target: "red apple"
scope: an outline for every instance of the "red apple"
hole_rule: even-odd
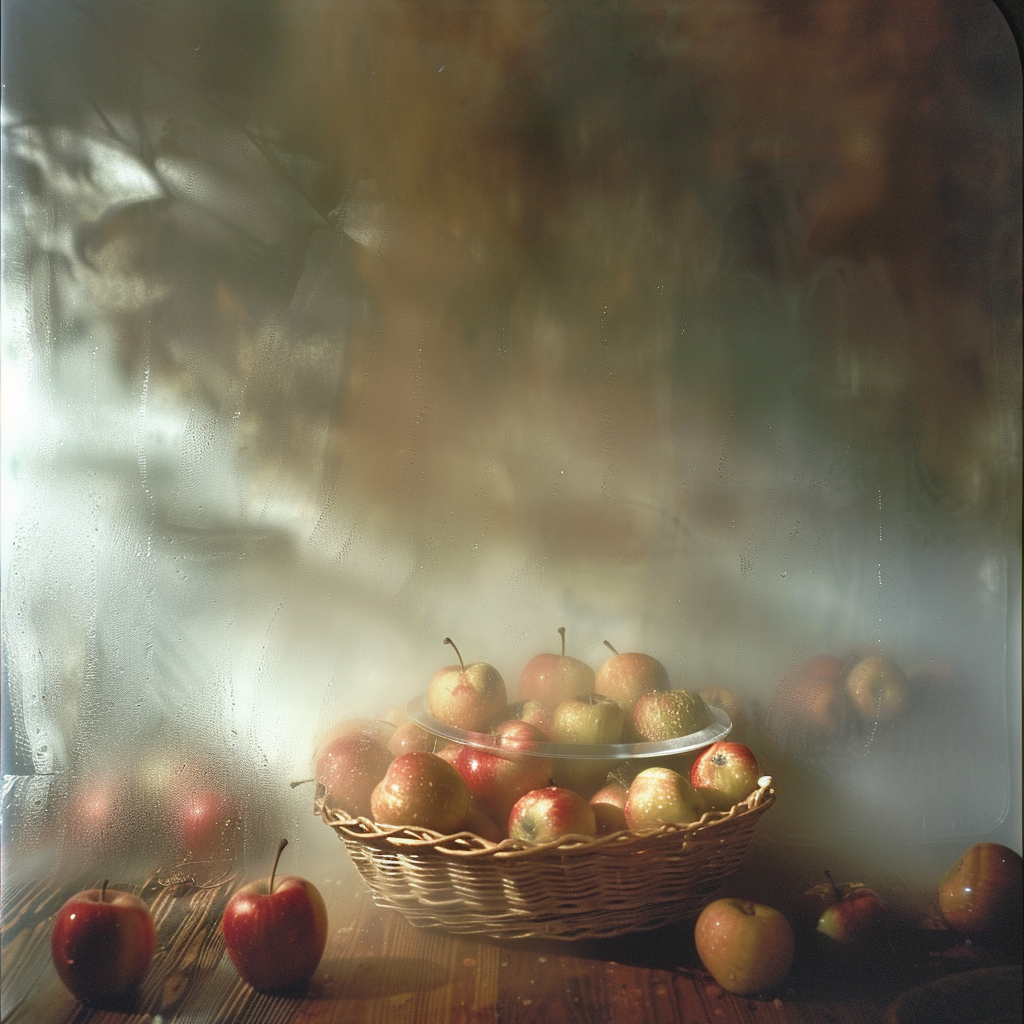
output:
[[[620,653],[606,640],[605,644],[614,654],[599,667],[595,677],[594,690],[619,704],[628,720],[638,699],[646,693],[669,690],[670,683],[667,671],[662,663],[650,655],[632,652]]]
[[[476,805],[486,814],[497,821],[506,822],[513,806],[524,793],[549,785],[552,768],[551,759],[521,754],[505,755],[464,745],[451,762],[465,781]]]
[[[589,802],[595,814],[597,836],[628,830],[628,826],[625,816],[624,809],[628,794],[627,788],[621,782],[613,781],[608,783],[590,797]]]
[[[847,731],[848,705],[844,685],[848,664],[832,656],[819,656],[809,660],[785,676],[776,687],[768,717],[768,729],[776,740],[786,743],[797,742],[828,743],[841,737]]]
[[[379,719],[357,718],[350,718],[337,723],[322,735],[314,748],[313,757],[314,762],[327,747],[340,737],[355,734],[365,735],[375,740],[383,746],[386,746],[398,723],[386,718]],[[408,721],[408,717],[403,707],[401,721]],[[396,715],[398,709],[394,709],[388,715]]]
[[[312,976],[320,962],[326,945],[328,924],[326,907],[320,893],[311,882],[296,876],[286,876],[275,881],[277,866],[287,840],[281,839],[269,879],[251,883],[238,890],[229,900],[222,917],[222,928],[226,951],[242,978],[260,992],[275,992],[305,984]]]
[[[596,821],[594,811],[584,798],[572,790],[551,786],[532,791],[522,796],[513,807],[509,817],[508,834],[510,838],[530,843],[542,844],[552,842],[565,836],[579,836],[593,838],[596,834]]]
[[[899,718],[905,711],[909,701],[909,684],[901,668],[890,660],[877,656],[872,656],[860,660],[850,669],[845,681],[846,691],[852,706],[862,721],[871,724],[887,724]]]
[[[952,929],[970,938],[999,937],[1016,933],[1019,939],[1022,920],[1022,859],[1020,854],[1001,844],[985,842],[970,846],[947,870],[938,884],[938,904],[943,917]]]
[[[529,699],[512,705],[509,709],[509,713],[512,718],[526,722],[536,727],[550,740],[553,730],[553,712],[558,703],[550,703],[534,699]]]
[[[594,693],[574,696],[562,702],[555,710],[552,723],[552,738],[559,743],[598,745],[616,744],[621,741],[624,722],[623,711],[615,701]]]
[[[436,741],[436,737],[411,721],[406,721],[396,727],[387,744],[388,751],[395,756],[412,751],[420,751],[433,752]]]
[[[699,820],[703,812],[700,800],[690,783],[684,776],[667,767],[655,766],[641,771],[630,784],[624,810],[625,817],[630,829],[636,831],[654,828],[667,824],[683,824]]]
[[[787,918],[776,909],[750,901],[732,898],[714,900],[703,909],[696,922],[694,936],[697,952],[706,969],[722,988],[734,994],[747,995],[770,991],[778,987],[788,974],[794,956],[794,935]]]
[[[887,908],[874,890],[861,883],[836,883],[826,870],[827,882],[808,889],[801,898],[799,909],[800,918],[807,931],[815,931],[845,946],[869,949],[881,940],[888,917]]]
[[[565,630],[562,626],[559,630],[561,637],[561,654],[539,654],[528,661],[521,673],[518,686],[519,701],[537,700],[553,706],[572,696],[594,692],[595,671],[583,662],[565,654]]]
[[[470,805],[471,796],[469,788],[459,771],[445,759],[433,753],[414,751],[399,756],[392,761],[384,777],[372,791],[370,803],[373,819],[379,823],[398,826],[418,826],[449,835],[456,830],[465,818]]]
[[[717,810],[727,810],[747,797],[756,789],[761,775],[757,759],[749,748],[740,743],[721,741],[712,744],[697,756],[690,769],[690,781],[705,807]]]
[[[239,800],[234,794],[222,788],[181,786],[178,790],[170,816],[171,830],[182,852],[196,858],[208,857],[221,850],[230,849],[231,838],[238,835],[241,827],[241,809]]]
[[[704,699],[697,693],[680,688],[667,691],[652,691],[640,696],[633,708],[633,724],[640,737],[647,741],[661,741],[689,735],[700,731],[712,723],[713,717]]]
[[[91,1006],[109,1006],[129,992],[143,977],[155,952],[156,934],[152,914],[145,903],[133,895],[108,888],[105,880],[100,888],[81,891],[67,900],[58,912],[51,933],[51,952],[55,968],[62,981],[75,997]]]
[[[341,734],[322,749],[314,764],[314,779],[324,787],[327,806],[355,817],[368,817],[371,813],[370,798],[374,788],[384,776],[392,760],[392,755],[377,738],[364,732],[358,731]]]
[[[440,669],[431,678],[427,691],[427,707],[430,714],[437,720],[447,725],[469,732],[488,732],[493,723],[506,717],[508,703],[505,683],[495,667],[483,662],[476,662],[466,666],[458,649],[449,637],[443,641],[452,646],[459,658],[459,664]]]

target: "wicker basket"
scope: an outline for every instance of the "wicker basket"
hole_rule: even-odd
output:
[[[708,812],[697,822],[642,832],[621,832],[595,839],[565,838],[553,843],[529,846],[509,839],[496,844],[466,832],[445,836],[423,828],[381,826],[366,818],[352,819],[325,806],[320,788],[314,809],[342,840],[378,906],[397,911],[415,926],[504,939],[540,938],[569,940],[608,937],[653,929],[696,916],[715,891],[738,867],[758,820],[776,799],[767,777],[750,797],[727,812]]]

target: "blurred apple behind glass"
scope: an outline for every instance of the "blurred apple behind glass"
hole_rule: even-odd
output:
[[[779,745],[779,769],[817,773],[853,795],[854,828],[894,830],[909,842],[1021,827],[1014,773],[1020,649],[1007,648],[1007,622],[1019,609],[1020,442],[1020,74],[1011,40],[995,9],[949,2],[865,18],[866,4],[823,1],[806,5],[596,6],[585,14],[500,2],[467,13],[456,6],[257,4],[246,10],[98,4],[91,20],[22,3],[11,12],[31,59],[12,66],[7,171],[19,185],[8,236],[5,388],[20,413],[8,467],[18,509],[5,515],[5,636],[13,743],[4,765],[79,779],[134,769],[138,750],[175,755],[186,735],[263,808],[260,794],[306,774],[315,738],[343,717],[377,713],[424,691],[451,635],[469,661],[492,662],[509,680],[566,625],[573,655],[597,668],[613,646],[657,655],[678,687],[724,683],[770,712],[776,685],[813,659],[886,655],[919,681],[923,665],[949,663],[967,693],[917,694],[899,730],[842,718],[825,743],[804,729]],[[175,779],[183,760],[172,756],[155,775]],[[27,66],[54,68],[44,83]]]

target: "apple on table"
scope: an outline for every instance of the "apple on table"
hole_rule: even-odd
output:
[[[476,662],[466,665],[458,648],[450,638],[446,637],[443,642],[455,650],[460,664],[447,666],[435,672],[428,684],[426,701],[429,714],[443,724],[468,732],[488,732],[493,723],[507,717],[508,700],[504,680],[496,668],[484,662]]]
[[[278,992],[303,986],[316,971],[326,946],[328,920],[326,907],[319,891],[310,881],[297,876],[276,877],[277,866],[288,840],[281,839],[269,878],[248,884],[236,892],[228,902],[222,917],[222,929],[226,950],[241,977],[256,990],[263,992]]]
[[[99,888],[83,890],[66,901],[57,913],[51,932],[51,955],[57,973],[70,992],[85,1004],[96,1007],[110,1007],[124,997],[144,976],[155,952],[156,934],[152,913],[144,902],[130,893],[109,888],[106,879]]]
[[[873,889],[862,883],[836,882],[827,869],[825,873],[827,881],[809,888],[802,896],[799,903],[799,918],[806,933],[822,936],[829,941],[829,948],[841,947],[851,952],[871,953],[879,951],[889,918],[889,913],[885,904]]]
[[[542,653],[531,658],[522,669],[518,685],[518,699],[522,702],[534,700],[553,706],[578,694],[592,693],[594,689],[595,672],[588,664],[565,654],[565,627],[560,627],[558,631],[561,637],[561,654]]]
[[[945,921],[954,931],[968,938],[1001,940],[1014,935],[1019,942],[1022,922],[1022,857],[1014,850],[999,843],[983,842],[970,846],[945,872],[937,887],[938,907]]]
[[[697,952],[706,969],[722,988],[737,995],[752,995],[773,991],[784,981],[792,965],[795,947],[793,930],[787,918],[777,909],[753,901],[734,898],[721,898],[710,903],[701,911],[695,926],[694,936]]]

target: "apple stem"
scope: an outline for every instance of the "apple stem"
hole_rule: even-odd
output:
[[[831,874],[830,870],[826,869],[825,868],[824,873],[833,889],[833,892],[837,899],[841,898],[841,893]]]
[[[100,894],[100,898],[99,902],[104,903],[106,900],[106,893],[108,885],[109,879],[104,879],[101,886]]]
[[[613,645],[609,641],[605,640],[603,642],[605,646],[606,646],[614,653],[612,654],[618,655],[619,653]]]
[[[465,670],[464,663],[460,652],[455,644],[450,637],[446,637],[443,642],[451,646],[455,651],[459,659],[460,666],[463,672]]]
[[[314,778],[307,778],[307,779],[292,781],[289,786],[294,789],[300,786],[309,784],[317,780]]]
[[[565,635],[566,631],[564,626],[559,627],[558,631],[561,637],[561,653],[564,658],[565,654]]]
[[[287,838],[282,838],[278,846],[271,873],[268,890],[271,895],[273,892],[275,877],[279,861],[282,853],[288,842]]]

